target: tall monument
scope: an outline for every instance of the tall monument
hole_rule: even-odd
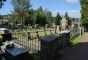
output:
[[[62,30],[66,30],[68,26],[68,20],[66,20],[66,17],[62,17],[62,20],[60,22],[60,26]]]

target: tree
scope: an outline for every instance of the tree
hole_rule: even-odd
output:
[[[14,13],[16,13],[16,18],[19,18],[21,24],[24,24],[25,23],[25,19],[29,18],[29,10],[31,6],[30,4],[30,0],[12,0],[12,4],[14,9]]]
[[[88,0],[80,0],[81,10],[81,25],[84,26],[85,30],[88,31]]]
[[[45,24],[47,24],[46,16],[44,11],[43,11],[42,7],[39,7],[36,11],[36,19],[35,23],[40,25],[41,26],[45,26]]]
[[[6,0],[0,0],[0,8],[2,8],[2,4],[3,6],[5,1],[6,3]]]
[[[33,25],[35,22],[35,17],[34,19],[35,15],[34,16],[35,11],[32,9],[30,9],[28,13],[30,15],[26,18],[25,19],[25,25],[29,25],[27,24]]]
[[[11,22],[16,24],[20,23],[20,18],[16,12],[12,12],[12,14],[10,14],[8,18],[10,21]]]
[[[70,16],[69,18],[67,11],[65,15],[66,19],[67,21],[68,19],[68,25],[72,25],[71,24]]]
[[[51,25],[52,25],[53,21],[52,13],[50,11],[46,11],[46,19],[48,24]]]
[[[56,18],[56,25],[60,25],[60,20],[62,19],[58,11]]]
[[[0,17],[0,19],[3,19],[4,18],[1,14]]]
[[[81,10],[81,24],[84,26],[88,26],[88,0],[80,0]]]

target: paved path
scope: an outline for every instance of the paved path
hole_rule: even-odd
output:
[[[85,33],[81,38],[80,42],[76,45],[70,48],[67,48],[67,49],[64,54],[64,57],[60,60],[88,60],[88,33]]]

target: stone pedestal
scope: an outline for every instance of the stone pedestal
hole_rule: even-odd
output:
[[[60,49],[62,49],[67,46],[69,46],[70,35],[70,31],[62,31],[59,33],[60,37],[59,40],[60,38]]]
[[[41,60],[56,60],[57,56],[58,58],[59,45],[59,37],[58,36],[50,35],[48,36],[46,36],[42,38],[40,38],[41,44],[41,51],[40,49],[41,55]]]

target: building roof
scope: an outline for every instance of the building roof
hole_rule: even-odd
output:
[[[8,19],[0,19],[0,24],[7,23],[9,22]]]

